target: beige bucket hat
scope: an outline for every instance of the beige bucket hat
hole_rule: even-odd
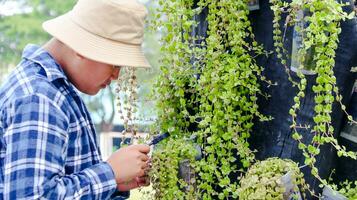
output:
[[[79,0],[72,10],[65,14],[56,18],[43,22],[43,29],[78,53],[87,58],[100,62],[119,66],[142,67],[150,67],[142,51],[141,45],[143,41],[145,19],[147,15],[147,10],[145,6],[134,0]]]

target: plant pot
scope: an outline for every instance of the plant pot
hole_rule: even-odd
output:
[[[322,199],[325,200],[346,200],[348,199],[344,196],[340,194],[336,191],[332,189],[329,187],[325,186],[323,190],[322,197],[323,195]]]
[[[307,27],[307,23],[303,20],[305,15],[309,15],[307,14],[309,13],[302,10],[300,10],[297,15],[297,20],[299,21],[295,24],[293,34],[292,48],[291,61],[291,67],[290,67],[292,71],[296,72],[300,71],[302,73],[306,75],[313,75],[317,73],[313,70],[316,68],[316,64],[314,63],[313,56],[315,52],[315,50],[313,46],[308,50],[304,56],[304,68],[300,70],[300,64],[301,66],[299,51],[302,47],[303,38],[304,34],[300,31]]]
[[[187,159],[186,159],[179,162],[179,175],[178,173],[179,178],[183,179],[188,185],[191,185],[195,176],[194,170],[190,165],[190,161]],[[187,190],[187,188],[184,189]]]
[[[190,161],[189,159],[185,159],[179,162],[179,166],[178,177],[182,179],[186,182],[188,186],[184,188],[185,191],[189,190],[189,187],[192,186],[195,188],[196,188],[195,179],[194,179],[196,176],[194,169],[190,166]],[[195,159],[196,160],[201,160],[202,158],[202,152],[200,146],[196,144],[197,145],[194,145],[197,152]]]
[[[302,198],[300,192],[298,192],[294,191],[295,186],[291,177],[291,173],[290,171],[281,177],[281,181],[283,185],[285,188],[285,193],[283,195],[283,199],[286,200],[302,200]],[[298,198],[293,198],[296,197]]]

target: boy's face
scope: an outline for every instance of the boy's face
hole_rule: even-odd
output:
[[[102,89],[106,88],[110,84],[112,80],[118,79],[120,68],[108,64],[102,63],[82,57],[78,55],[81,59],[76,59],[75,67],[71,68],[74,70],[70,79],[73,84],[82,92],[90,95],[94,95],[98,93]]]

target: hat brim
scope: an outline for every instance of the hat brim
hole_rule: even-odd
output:
[[[150,66],[145,57],[142,50],[140,45],[135,45],[127,44],[98,36],[87,31],[78,25],[70,19],[70,12],[66,14],[50,20],[46,21],[42,24],[44,30],[54,37],[68,46],[81,55],[87,58],[91,59],[95,61],[118,66],[137,67],[149,68]]]

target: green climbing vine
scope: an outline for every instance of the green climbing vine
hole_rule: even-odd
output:
[[[196,95],[195,90],[197,84],[197,80],[194,76],[198,70],[192,67],[190,61],[197,48],[192,45],[190,35],[189,35],[191,28],[194,24],[192,17],[196,11],[192,10],[193,3],[192,0],[176,1],[169,1],[159,0],[160,7],[153,21],[153,28],[159,29],[164,33],[161,42],[161,48],[162,56],[160,60],[161,66],[160,65],[161,73],[155,86],[155,93],[159,94],[157,106],[158,108],[158,119],[159,125],[163,131],[168,132],[172,135],[181,135],[179,136],[189,135],[188,128],[192,120],[195,120],[189,110],[195,110]]]
[[[192,17],[199,12],[199,9],[193,10],[193,0],[184,0],[180,1],[170,0],[158,0],[159,8],[152,12],[154,15],[151,24],[154,31],[160,30],[163,35],[160,42],[161,47],[160,68],[160,74],[155,85],[154,95],[157,96],[157,100],[158,120],[155,126],[159,128],[161,132],[166,132],[170,134],[170,138],[162,142],[156,148],[152,157],[152,169],[150,173],[151,181],[155,193],[150,197],[153,199],[196,199],[194,195],[198,194],[196,188],[192,182],[186,182],[183,178],[179,177],[179,163],[187,159],[194,173],[196,163],[192,158],[192,147],[187,140],[192,133],[190,126],[195,123],[196,119],[195,113],[198,113],[197,104],[197,87],[198,81],[195,75],[199,73],[199,68],[194,68],[192,58],[195,57],[199,61],[201,50],[198,46],[194,44],[195,38],[190,36],[191,29],[197,24]]]
[[[162,132],[168,132],[171,136],[159,145],[153,154],[153,169],[150,174],[155,192],[153,199],[222,199],[237,198],[248,199],[250,194],[257,193],[251,187],[264,187],[267,195],[278,198],[285,194],[278,180],[288,172],[293,171],[294,192],[299,186],[303,196],[307,189],[296,163],[288,160],[269,160],[256,163],[254,152],[249,146],[248,139],[251,135],[254,120],[266,121],[272,119],[259,113],[257,100],[268,96],[261,91],[259,82],[264,81],[272,85],[262,74],[263,67],[256,64],[255,57],[268,53],[256,42],[248,16],[249,14],[248,0],[202,0],[198,1],[188,0],[157,0],[159,6],[151,23],[151,28],[162,33],[160,67],[161,73],[157,80],[155,92],[157,98],[158,118],[156,126]],[[290,3],[277,0],[271,0],[274,13],[273,30],[274,44],[277,55],[285,67],[291,81],[298,91],[291,109],[293,138],[297,140],[305,158],[305,165],[311,167],[311,173],[321,181],[323,185],[328,185],[327,181],[320,177],[315,164],[322,145],[331,144],[336,148],[339,156],[345,156],[356,159],[356,153],[347,151],[344,147],[339,145],[335,138],[331,120],[332,106],[335,101],[340,103],[342,109],[346,112],[336,84],[336,78],[333,74],[334,60],[340,31],[340,22],[352,17],[341,10],[344,4],[331,0],[294,0]],[[307,69],[316,74],[316,82],[312,88],[315,96],[315,110],[314,124],[310,127],[297,122],[301,102],[305,95],[308,80],[303,72]],[[298,66],[295,70],[300,81],[293,81],[287,62],[291,59],[284,47],[285,36],[287,27],[301,23],[295,28],[301,37],[301,45],[296,53]],[[201,38],[192,32],[199,24],[194,18],[206,9],[208,10],[206,19],[208,24],[207,37]],[[187,181],[179,176],[181,163],[186,160],[194,178]],[[248,183],[253,172],[266,179],[273,178],[272,186],[267,188],[258,178],[255,186]],[[303,144],[300,129],[309,129],[314,135],[311,144]],[[202,159],[198,160],[194,159],[196,151],[193,143],[197,144],[202,152]],[[283,15],[287,15],[283,28],[280,24]]]
[[[162,44],[161,74],[156,85],[158,97],[159,121],[158,125],[163,132],[169,132],[171,137],[187,139],[191,134],[196,135],[196,143],[201,147],[203,159],[193,162],[197,176],[194,193],[199,194],[202,199],[218,199],[237,198],[237,192],[240,176],[248,167],[255,162],[254,153],[249,147],[248,139],[252,131],[253,120],[269,120],[270,118],[259,113],[257,102],[259,96],[267,96],[260,91],[259,79],[271,84],[261,74],[263,68],[257,65],[253,58],[266,52],[256,43],[248,17],[248,0],[234,0],[220,1],[214,0],[198,1],[195,6],[192,0],[179,1],[173,0],[163,1],[159,0],[160,7],[153,22],[153,27],[163,32]],[[157,197],[170,199],[171,195],[184,187],[177,187],[167,195],[160,187],[169,183],[183,185],[175,175],[174,169],[170,175],[166,175],[164,179],[152,179]],[[200,13],[205,9],[209,10],[207,18],[208,26],[207,38],[200,38],[191,34],[192,30],[197,26],[194,16]],[[153,160],[155,173],[167,173],[165,167],[154,162],[163,163],[162,159]],[[155,154],[157,158],[165,158],[162,154]],[[171,148],[169,143],[163,143],[167,148]]]
[[[342,103],[342,97],[339,93],[333,70],[335,63],[336,50],[338,45],[338,37],[341,31],[340,22],[352,18],[354,13],[350,14],[343,12],[343,6],[348,5],[334,0],[294,0],[290,3],[283,3],[276,0],[272,1],[272,9],[274,12],[274,33],[275,47],[280,59],[283,55],[281,54],[283,45],[281,38],[280,21],[282,13],[287,13],[286,24],[295,25],[295,33],[294,37],[301,37],[301,43],[295,56],[298,64],[297,75],[301,81],[296,84],[298,88],[298,92],[294,100],[294,104],[290,110],[290,114],[293,120],[292,128],[294,131],[292,137],[299,142],[299,149],[301,149],[305,158],[305,164],[311,168],[311,174],[320,180],[323,185],[328,185],[327,181],[319,176],[318,170],[315,166],[316,160],[316,156],[319,155],[321,146],[327,144],[334,146],[337,151],[338,156],[345,156],[356,160],[356,152],[347,151],[345,147],[339,145],[337,140],[334,136],[334,130],[331,117],[333,103],[337,101],[343,110],[347,115],[349,120],[353,121],[351,116],[347,114],[345,107]],[[305,73],[311,71],[316,75],[316,82],[312,87],[314,94],[315,105],[314,109],[315,113],[313,127],[297,124],[297,119],[302,100],[305,96],[305,92],[307,85],[307,79]],[[301,129],[310,129],[314,136],[310,144],[304,144],[302,141],[303,136],[299,133]],[[282,58],[282,64],[286,66],[286,60]]]
[[[206,40],[206,52],[203,64],[204,68],[200,77],[198,87],[200,107],[199,115],[202,120],[200,121],[198,134],[199,138],[198,142],[203,145],[203,152],[206,157],[199,164],[200,168],[199,173],[200,179],[199,188],[206,192],[203,195],[203,199],[209,199],[214,198],[225,199],[230,197],[237,198],[238,177],[230,178],[239,171],[243,171],[254,162],[254,155],[250,148],[247,140],[252,132],[253,121],[256,117],[262,120],[268,120],[268,118],[261,115],[258,110],[257,100],[259,94],[261,94],[258,78],[265,79],[261,75],[262,68],[257,65],[251,54],[258,54],[263,52],[260,46],[255,42],[254,38],[248,17],[249,11],[247,5],[248,1],[205,1],[200,5],[208,8],[209,12],[207,17],[208,25],[208,36]],[[240,159],[236,162],[237,157]]]

